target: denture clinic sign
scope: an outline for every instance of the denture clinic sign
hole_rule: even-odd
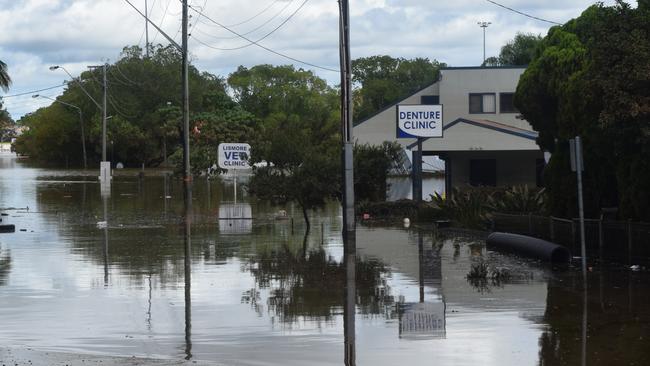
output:
[[[443,121],[443,110],[442,105],[397,105],[397,138],[404,138],[431,137],[442,137]]]
[[[248,161],[250,154],[250,145],[245,143],[222,143],[218,145],[218,166],[223,169],[251,169]]]

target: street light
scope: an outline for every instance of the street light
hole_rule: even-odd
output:
[[[486,54],[485,40],[486,38],[486,28],[492,23],[483,21],[477,23],[482,29],[483,27],[483,66],[485,66]]]
[[[87,161],[85,141],[85,136],[84,127],[81,109],[77,106],[69,103],[54,99],[43,95],[36,94],[31,97],[36,98],[41,98],[48,99],[54,102],[62,104],[77,110],[79,114],[81,133],[82,150],[83,156],[83,163],[84,169],[87,169]]]
[[[100,66],[103,70],[103,104],[101,105],[90,95],[81,82],[73,77],[63,66],[55,65],[48,68],[53,71],[61,68],[74,82],[75,80],[82,90],[102,112],[102,161],[100,165],[100,179],[111,179],[110,164],[106,162],[106,107],[107,93],[106,70],[106,64]],[[98,66],[90,66],[94,68]]]

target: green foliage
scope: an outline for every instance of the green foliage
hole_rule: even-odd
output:
[[[539,134],[538,142],[542,148],[554,153],[544,175],[550,195],[549,208],[554,215],[568,216],[575,214],[576,201],[568,199],[574,196],[575,181],[569,169],[568,139],[580,134],[583,140],[585,163],[584,189],[587,216],[598,216],[600,207],[620,206],[620,216],[650,221],[649,196],[646,189],[650,184],[650,97],[650,47],[650,3],[641,0],[636,9],[619,0],[614,6],[593,5],[579,17],[563,25],[551,28],[538,49],[535,58],[521,78],[514,103]]]
[[[366,118],[386,107],[435,82],[439,76],[439,70],[446,65],[435,60],[431,61],[426,58],[417,58],[413,59],[395,58],[384,55],[360,58],[352,61],[352,80],[355,85],[354,98],[354,120],[358,121]]]
[[[336,95],[333,90],[326,85],[325,81],[305,70],[296,70],[291,66],[274,67],[267,65],[262,65],[247,69],[242,67],[228,78],[235,86],[236,99],[243,105],[255,111],[255,115],[262,120],[258,138],[252,143],[251,162],[256,163],[266,162],[266,166],[255,168],[253,176],[249,184],[250,192],[259,198],[278,203],[295,202],[301,206],[306,223],[309,228],[308,211],[323,206],[328,199],[337,199],[340,195],[340,139],[338,127],[338,111]]]
[[[0,60],[0,90],[7,91],[8,91],[9,87],[11,84],[11,79],[8,73],[6,63]]]
[[[545,189],[531,189],[526,185],[522,186],[515,186],[498,195],[495,194],[490,197],[492,211],[503,213],[518,214],[541,213],[545,211]]]
[[[459,225],[466,228],[478,229],[485,228],[489,215],[491,192],[487,190],[478,188],[462,190],[458,188],[454,188],[452,194],[445,197],[444,198],[436,192],[435,194],[431,196],[433,206],[438,208],[442,212],[444,216],[454,221]]]
[[[354,188],[356,201],[385,201],[386,197],[387,184],[386,181],[389,171],[395,163],[398,157],[398,154],[401,149],[400,145],[395,142],[384,142],[381,146],[376,146],[365,144],[361,145],[357,144],[354,149],[354,180],[355,184]]]
[[[8,112],[4,107],[2,103],[2,99],[0,97],[0,142],[6,142],[11,140],[14,136],[14,131],[15,123]]]
[[[490,57],[486,59],[483,65],[486,66],[499,66],[528,65],[535,56],[538,48],[542,40],[542,36],[529,33],[519,33],[515,34],[515,38],[502,47],[498,57]]]
[[[124,48],[120,60],[107,66],[108,99],[107,115],[112,116],[107,123],[108,156],[114,155],[115,162],[120,161],[127,165],[138,166],[142,163],[155,166],[165,160],[164,150],[168,156],[181,148],[181,121],[180,116],[181,96],[181,55],[174,47],[153,46],[151,56],[147,59],[138,46]],[[81,164],[81,152],[77,145],[80,138],[80,125],[77,112],[55,103],[18,122],[29,127],[30,132],[18,139],[19,153],[28,155],[37,160],[54,164],[62,164],[68,157],[71,163]],[[90,161],[99,161],[101,157],[101,111],[80,87],[80,82],[95,101],[102,101],[102,72],[101,67],[82,73],[79,78],[69,84],[58,100],[77,106],[82,110],[83,122],[86,129],[86,143]],[[214,75],[199,72],[195,67],[189,68],[190,103],[193,121],[195,116],[216,111],[215,105],[224,101],[214,99],[214,95],[226,95],[224,81]],[[62,137],[69,143],[72,150],[64,154],[60,153]]]

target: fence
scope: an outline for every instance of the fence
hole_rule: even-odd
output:
[[[587,257],[608,261],[627,264],[641,264],[650,265],[650,223],[643,223],[628,221],[615,221],[602,219],[585,219],[585,238]],[[492,230],[497,231],[523,234],[551,241],[566,246],[575,255],[580,255],[580,232],[579,219],[565,219],[561,218],[531,215],[516,215],[496,213],[492,215]]]

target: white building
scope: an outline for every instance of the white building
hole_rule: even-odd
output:
[[[535,142],[537,135],[526,120],[520,119],[518,111],[513,107],[513,96],[520,77],[526,67],[458,67],[441,69],[440,80],[355,125],[354,136],[359,143],[380,144],[384,141],[396,141],[406,148],[412,150],[417,148],[416,138],[397,138],[397,104],[443,104],[443,138],[428,138],[423,140],[423,155],[437,155],[445,161],[445,186],[447,192],[451,187],[482,186],[540,185],[540,174],[544,164],[543,153]]]

